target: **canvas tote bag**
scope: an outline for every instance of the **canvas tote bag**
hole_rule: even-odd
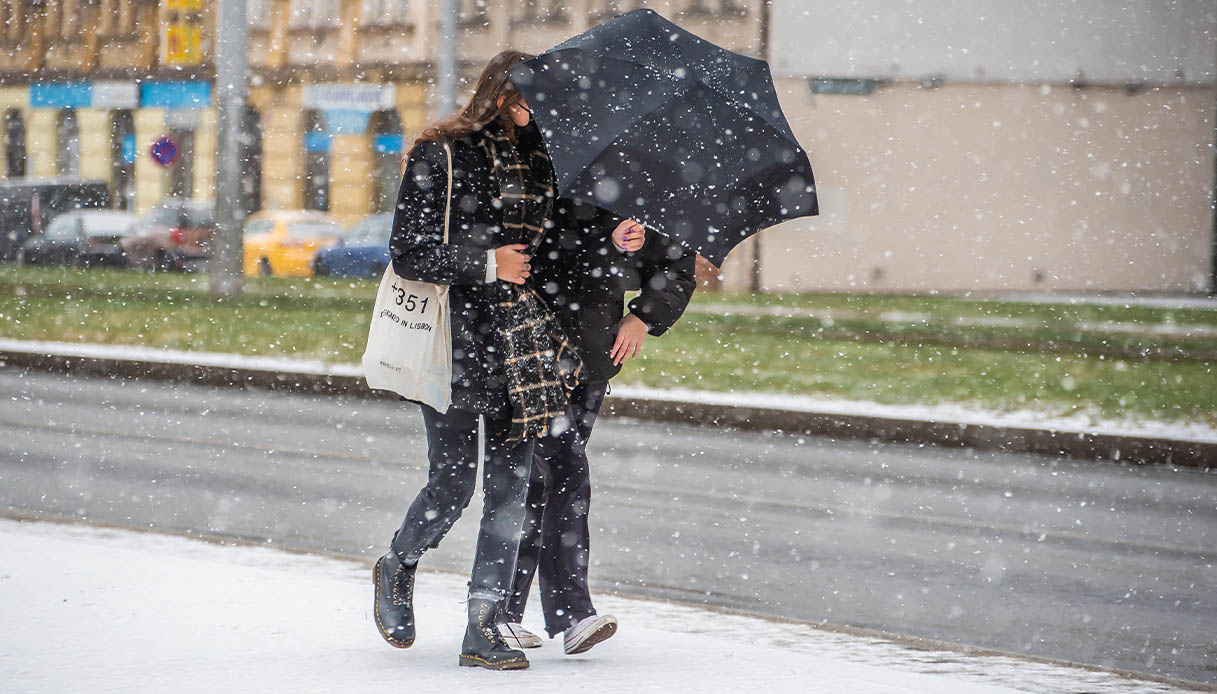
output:
[[[395,273],[391,262],[386,268],[376,297],[366,350],[362,358],[362,365],[369,388],[392,391],[409,400],[425,403],[441,413],[445,413],[451,403],[451,362],[452,354],[448,286],[403,279]],[[443,242],[448,244],[452,185],[452,153],[445,142],[448,170]]]

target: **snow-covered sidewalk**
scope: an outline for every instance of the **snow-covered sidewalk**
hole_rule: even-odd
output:
[[[383,644],[370,621],[371,583],[367,564],[292,554],[262,547],[224,546],[171,536],[81,526],[0,521],[0,692],[21,692],[326,692],[413,691],[434,692],[540,691],[644,694],[648,692],[823,692],[836,694],[1072,692],[1139,693],[1184,691],[1164,685],[1084,669],[1012,658],[915,649],[884,641],[662,603],[601,597],[601,611],[616,613],[623,626],[616,637],[582,656],[565,657],[557,640],[529,652],[532,670],[500,673],[456,667],[463,626],[464,577],[428,572],[420,574],[417,591],[419,634],[415,647],[402,652]]]

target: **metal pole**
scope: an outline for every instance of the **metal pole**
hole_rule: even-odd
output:
[[[243,167],[241,141],[241,128],[245,108],[247,81],[248,28],[246,14],[246,0],[218,0],[215,47],[217,115],[216,198],[216,227],[212,242],[211,273],[211,293],[218,297],[236,297],[243,292],[243,259],[242,230],[245,214],[242,198]]]
[[[459,16],[459,0],[442,0],[441,32],[437,64],[437,106],[441,117],[450,114],[456,110],[457,44],[457,32]]]
[[[769,61],[770,39],[769,35],[771,18],[771,0],[764,0],[761,4],[759,22],[759,53],[762,60]],[[753,259],[750,280],[750,292],[759,293],[762,289],[762,241],[761,234],[759,233],[753,236]]]

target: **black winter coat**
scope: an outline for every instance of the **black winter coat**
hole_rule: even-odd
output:
[[[532,263],[535,282],[582,358],[590,381],[608,381],[619,373],[621,366],[614,365],[609,355],[625,310],[624,296],[627,291],[642,290],[629,304],[629,310],[646,324],[650,335],[662,335],[679,319],[689,302],[695,287],[695,254],[655,231],[648,231],[643,248],[633,253],[620,252],[611,243],[611,232],[621,220],[607,211],[567,199],[559,199],[555,212],[556,233],[548,233]]]
[[[482,148],[469,138],[451,141],[453,169],[452,198],[448,245],[443,240],[447,162],[443,145],[433,141],[420,144],[409,155],[397,202],[389,248],[395,272],[403,278],[449,286],[452,345],[452,407],[482,413],[494,413],[508,406],[505,374],[495,349],[496,340],[490,312],[494,284],[485,282],[487,251],[505,245],[500,236],[502,216],[492,202],[499,194],[491,163]]]

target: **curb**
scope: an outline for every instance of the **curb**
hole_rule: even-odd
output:
[[[892,418],[862,415],[808,412],[609,395],[602,414],[612,417],[626,417],[693,425],[783,432],[838,439],[855,439],[1065,456],[1078,459],[1180,466],[1208,470],[1217,468],[1217,442],[1195,441],[1048,429]],[[382,399],[397,397],[380,391],[371,391],[360,375],[218,365],[207,365],[141,358],[114,358],[53,353],[0,347],[0,367],[135,379],[146,379],[220,386],[237,386]]]

